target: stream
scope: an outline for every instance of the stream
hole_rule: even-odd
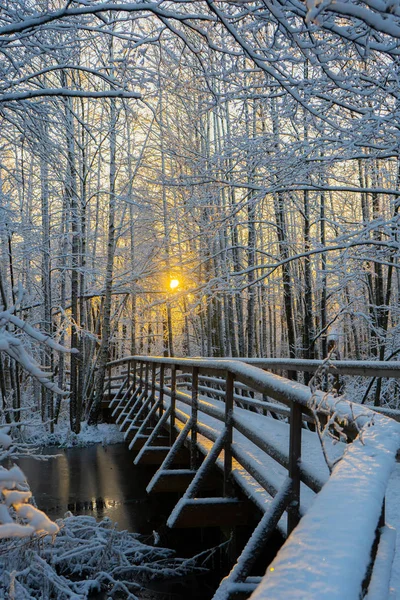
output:
[[[99,520],[108,517],[117,524],[117,528],[144,535],[144,541],[151,543],[156,530],[159,537],[159,545],[174,549],[179,557],[192,556],[219,543],[218,530],[169,530],[165,525],[166,520],[177,500],[177,496],[172,494],[157,494],[147,495],[145,488],[155,470],[150,467],[138,467],[133,464],[133,456],[126,444],[118,444],[107,446],[95,445],[65,449],[54,447],[42,448],[40,454],[56,456],[45,461],[28,458],[21,458],[16,461],[26,475],[37,504],[38,508],[46,512],[51,519],[62,518],[68,510],[75,515],[90,515]],[[158,583],[156,593],[158,600],[210,600],[222,576],[220,565],[214,564],[211,572],[205,575],[188,577],[183,581]],[[149,597],[143,594],[143,599]]]

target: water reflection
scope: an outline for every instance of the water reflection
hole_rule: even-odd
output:
[[[193,556],[208,547],[213,547],[219,543],[217,530],[207,531],[169,530],[164,524],[178,498],[173,495],[146,494],[146,486],[155,470],[151,467],[138,467],[133,465],[133,456],[124,443],[106,447],[95,445],[84,448],[61,449],[55,448],[42,448],[41,454],[60,455],[45,462],[29,458],[19,459],[17,462],[27,477],[38,507],[43,510],[53,519],[63,517],[68,510],[75,515],[80,514],[94,516],[98,521],[107,516],[117,524],[119,530],[127,529],[132,532],[148,534],[150,540],[154,529],[160,534],[161,545],[174,548],[180,556]],[[221,578],[218,553],[215,558],[216,572],[167,581],[153,582],[150,590],[144,591],[140,600],[210,600]],[[105,600],[109,595],[100,593],[96,596],[96,600]]]
[[[107,517],[118,523],[118,529],[127,529],[134,532],[145,533],[151,531],[155,524],[152,515],[152,499],[146,495],[145,487],[149,479],[149,470],[139,469],[132,464],[132,455],[125,444],[118,444],[106,447],[98,444],[83,448],[60,449],[56,448],[43,448],[41,453],[51,455],[59,455],[44,462],[28,458],[19,459],[18,464],[26,475],[39,508],[47,512],[52,519],[62,517],[68,510],[74,514],[85,514],[94,516],[98,520]]]

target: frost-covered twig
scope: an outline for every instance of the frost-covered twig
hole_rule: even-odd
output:
[[[343,414],[343,402],[341,397],[333,397],[332,391],[322,392],[319,388],[319,383],[325,379],[329,369],[335,368],[331,360],[331,355],[334,350],[334,347],[323,363],[317,370],[309,383],[312,394],[309,404],[309,406],[313,413],[316,428],[316,432],[319,438],[324,458],[330,472],[341,459],[341,455],[333,459],[329,457],[327,440],[335,445],[339,442],[348,443],[348,437],[349,425],[351,425],[352,433],[352,437],[358,433],[361,444],[362,442],[362,433],[367,421],[373,422],[373,416],[367,411],[355,411],[355,406],[351,403],[347,403],[346,407],[347,414]]]
[[[315,422],[316,430],[321,446],[324,458],[330,473],[331,473],[334,467],[340,459],[340,456],[332,461],[329,456],[326,444],[326,437],[329,437],[335,443],[339,440],[346,442],[347,438],[342,427],[343,423],[339,424],[337,420],[337,416],[336,411],[332,411],[332,407],[326,404],[328,393],[321,394],[318,388],[318,383],[327,377],[330,368],[335,368],[331,360],[332,353],[334,352],[334,346],[330,351],[327,357],[315,372],[308,384],[312,392],[310,404],[310,409],[312,410]],[[323,415],[326,417],[326,423],[322,424],[320,416]],[[332,434],[332,429],[336,433]]]

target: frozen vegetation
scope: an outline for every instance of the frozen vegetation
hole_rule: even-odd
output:
[[[0,596],[12,600],[24,600],[28,599],[43,600],[84,600],[95,591],[106,590],[111,598],[123,598],[127,600],[135,600],[143,595],[143,590],[162,580],[174,580],[190,574],[204,572],[208,553],[189,559],[175,558],[174,551],[145,544],[134,534],[117,530],[109,518],[97,523],[94,517],[82,516],[73,516],[67,514],[64,519],[59,519],[52,527],[57,534],[52,536],[41,530],[37,535],[25,540],[17,539],[18,532],[14,532],[13,539],[0,545]]]
[[[10,600],[44,599],[65,600],[83,600],[96,591],[105,590],[110,596],[132,600],[142,597],[143,590],[150,588],[155,582],[176,580],[187,575],[204,572],[212,550],[189,559],[178,559],[173,550],[157,547],[157,535],[154,535],[154,545],[144,543],[139,535],[117,530],[115,525],[108,517],[97,523],[95,517],[77,516],[67,513],[63,519],[52,521],[37,508],[24,474],[18,466],[14,465],[9,468],[0,467],[0,597]],[[25,451],[23,444],[14,444],[6,427],[0,430],[1,458],[9,459]],[[110,433],[111,427],[87,428],[89,433],[85,436],[85,427],[79,439],[80,444],[116,440]]]
[[[124,442],[124,437],[115,424],[99,423],[95,425],[88,425],[86,421],[82,423],[80,432],[76,434],[70,430],[68,419],[60,419],[59,423],[54,426],[54,432],[52,433],[45,429],[40,421],[29,419],[21,432],[21,437],[23,441],[37,447],[52,446],[52,445],[65,448],[84,446],[91,444],[98,443],[106,445]]]

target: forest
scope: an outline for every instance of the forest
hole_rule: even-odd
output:
[[[0,386],[3,410],[8,420],[19,419],[29,385],[19,354],[26,351],[47,375],[47,388],[34,384],[34,403],[52,429],[65,405],[61,390],[69,389],[68,409],[71,428],[78,433],[83,419],[94,413],[103,389],[107,361],[127,355],[326,358],[333,341],[335,357],[363,360],[395,360],[400,349],[399,160],[400,7],[398,2],[290,0],[112,2],[93,0],[5,0],[0,6],[0,245],[1,341]],[[399,388],[394,382],[371,389],[369,401],[398,408]],[[39,331],[53,343],[39,345]],[[58,352],[59,344],[76,352]]]
[[[0,598],[7,600],[183,599],[200,600],[265,599],[350,600],[394,598],[400,583],[399,497],[400,475],[400,0],[0,0]]]

